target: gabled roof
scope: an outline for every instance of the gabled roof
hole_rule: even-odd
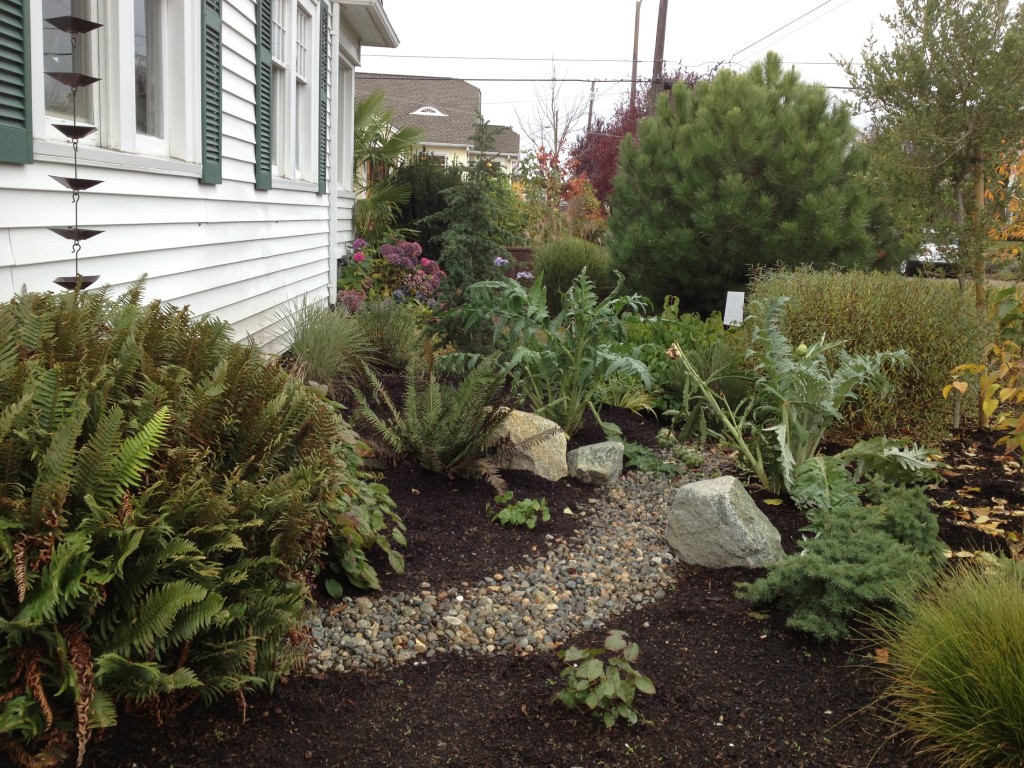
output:
[[[421,143],[465,146],[475,151],[472,138],[481,108],[480,89],[461,79],[357,72],[355,79],[355,95],[358,100],[377,90],[384,91],[386,106],[395,113],[394,126],[400,128],[410,125],[420,128],[425,135]],[[494,147],[491,151],[503,154],[518,154],[520,137],[510,126],[488,126],[494,130]]]

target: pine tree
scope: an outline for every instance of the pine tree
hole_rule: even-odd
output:
[[[685,310],[705,312],[723,308],[726,290],[742,290],[752,265],[840,264],[847,266],[867,265],[875,250],[869,231],[874,206],[858,173],[865,165],[848,106],[832,100],[823,86],[803,83],[795,70],[784,71],[780,57],[772,53],[744,74],[725,71],[693,87],[677,82],[671,93],[660,96],[653,115],[640,123],[636,142],[628,138],[622,143],[609,220],[613,265],[626,275],[628,288],[645,294],[659,305],[666,295],[678,295]]]

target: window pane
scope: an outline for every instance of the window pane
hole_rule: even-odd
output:
[[[296,17],[296,60],[295,65],[296,77],[304,82],[308,80],[310,39],[312,23],[311,16],[303,9],[299,7]]]
[[[165,137],[163,109],[163,69],[161,40],[163,23],[163,0],[134,0],[135,82],[136,130],[140,133],[160,138]]]
[[[71,35],[43,23],[43,44],[44,72],[77,72],[83,74],[94,75],[90,57],[94,38],[99,32],[94,32],[77,36],[77,43],[73,52]],[[93,100],[96,89],[101,87],[101,82],[79,90],[73,106],[71,96],[71,89],[48,77],[44,77],[44,95],[47,115],[71,120],[75,111],[79,122],[93,123]],[[42,15],[44,19],[70,15],[91,19],[95,18],[91,13],[88,0],[43,0]]]
[[[286,25],[285,16],[286,12],[285,3],[281,0],[274,0],[273,4],[272,21],[272,56],[275,61],[283,65],[286,59],[286,50],[285,46],[286,34]]]

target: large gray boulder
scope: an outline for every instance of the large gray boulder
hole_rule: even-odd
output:
[[[780,560],[784,555],[779,532],[757,507],[740,482],[735,477],[726,476],[692,483],[681,487],[669,510],[666,537],[669,544],[679,558],[688,563],[715,568],[740,567],[765,567]]]
[[[567,453],[566,458],[569,475],[580,482],[597,486],[615,485],[621,475],[623,467],[624,448],[622,442],[608,441],[581,447]]]
[[[495,432],[495,437],[509,436],[513,445],[513,449],[510,455],[498,455],[498,468],[529,471],[551,481],[556,481],[568,476],[566,457],[567,435],[555,422],[528,412],[513,410]]]

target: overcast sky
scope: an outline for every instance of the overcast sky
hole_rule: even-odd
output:
[[[510,125],[522,135],[524,151],[531,147],[527,134],[537,119],[537,92],[549,97],[553,66],[558,80],[563,80],[562,101],[589,100],[591,79],[596,82],[595,115],[609,115],[618,99],[630,92],[636,0],[384,0],[384,8],[401,42],[397,49],[364,48],[360,71],[454,77],[468,80],[481,89],[484,117],[495,125]],[[665,58],[670,72],[678,65],[698,72],[720,62],[740,71],[772,50],[780,53],[785,64],[796,66],[805,79],[831,86],[848,86],[844,72],[833,63],[833,56],[857,59],[872,29],[883,43],[891,40],[880,16],[894,11],[894,0],[668,0]],[[638,76],[651,78],[659,0],[641,0]],[[511,78],[538,79],[543,82],[498,82]]]

